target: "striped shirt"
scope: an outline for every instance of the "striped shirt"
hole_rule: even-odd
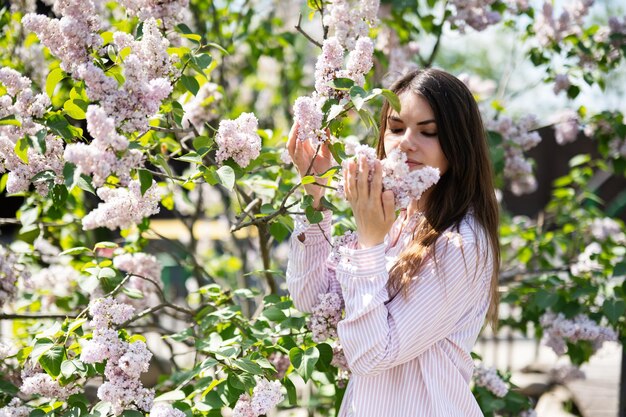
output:
[[[296,216],[296,226],[291,238],[291,248],[287,273],[287,284],[296,308],[308,312],[317,304],[319,295],[331,291],[340,292],[345,303],[345,314],[338,326],[338,335],[352,374],[341,407],[339,417],[478,417],[483,415],[469,387],[474,365],[470,353],[484,322],[489,302],[490,281],[492,272],[492,256],[484,230],[470,213],[463,219],[458,229],[445,231],[435,245],[436,263],[429,257],[409,287],[408,296],[398,295],[391,299],[387,290],[388,272],[404,247],[412,241],[411,232],[419,214],[412,217],[404,227],[405,213],[399,216],[382,244],[366,249],[342,248],[339,263],[332,262],[330,243],[331,213],[327,210],[320,225],[309,225],[303,217]]]

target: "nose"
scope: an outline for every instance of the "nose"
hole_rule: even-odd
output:
[[[404,134],[401,139],[399,146],[401,151],[405,152],[411,151],[415,151],[417,147],[417,140],[413,137],[415,136],[411,129],[406,129]]]

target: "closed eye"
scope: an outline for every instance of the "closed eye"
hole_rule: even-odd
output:
[[[390,128],[389,131],[394,134],[398,134],[402,132],[405,129],[401,128]]]
[[[423,135],[429,137],[436,137],[438,133],[436,132],[422,132]]]

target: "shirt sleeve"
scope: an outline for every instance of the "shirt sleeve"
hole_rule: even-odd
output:
[[[437,342],[444,339],[454,332],[456,324],[475,307],[485,290],[485,283],[478,273],[484,276],[486,264],[475,242],[467,242],[461,246],[460,241],[441,236],[436,244],[435,253],[437,261],[427,260],[412,284],[406,297],[401,293],[396,296],[402,298],[391,300],[386,287],[389,276],[386,268],[384,243],[371,248],[356,250],[342,249],[343,255],[336,269],[336,276],[342,288],[345,305],[345,316],[338,326],[338,335],[351,371],[355,374],[371,376],[416,358]]]
[[[319,303],[319,295],[327,293],[331,291],[339,293],[340,288],[335,276],[335,266],[326,261],[331,251],[331,227],[332,211],[323,211],[323,220],[317,224],[309,224],[304,216],[294,216],[295,226],[290,239],[290,251],[286,274],[287,286],[295,306],[299,310],[303,312],[311,312],[314,306]]]

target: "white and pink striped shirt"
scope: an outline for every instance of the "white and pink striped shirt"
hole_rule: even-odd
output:
[[[302,216],[296,216],[296,226],[291,238],[291,249],[287,273],[287,284],[296,308],[309,312],[318,302],[319,295],[330,291],[341,292],[345,303],[345,315],[338,325],[338,335],[352,374],[341,407],[339,417],[478,417],[483,415],[469,387],[474,365],[470,353],[484,322],[490,298],[489,293],[492,270],[492,254],[482,226],[469,213],[462,221],[458,230],[448,230],[436,241],[436,262],[429,258],[410,287],[407,298],[400,294],[390,299],[386,286],[391,268],[402,250],[412,239],[411,232],[419,214],[402,227],[406,212],[399,216],[382,244],[366,249],[342,248],[338,265],[327,259],[331,249],[330,244],[331,213],[327,210],[320,225],[308,225]],[[297,239],[304,232],[304,240]]]

